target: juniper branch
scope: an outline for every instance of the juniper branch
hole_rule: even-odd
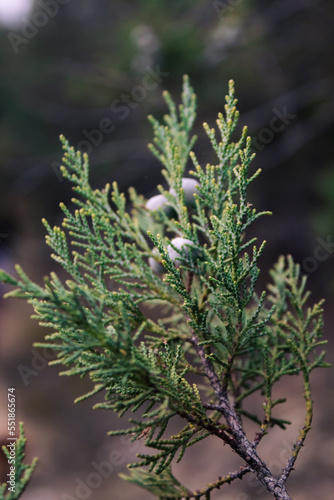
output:
[[[7,483],[0,484],[0,500],[15,500],[21,497],[27,486],[35,469],[37,462],[36,458],[29,465],[24,463],[25,455],[26,438],[25,437],[23,423],[19,422],[19,436],[15,443],[15,459],[13,462],[13,456],[7,446],[2,447],[4,453],[9,463],[14,469],[14,481],[13,479],[14,486],[8,487]]]
[[[291,500],[286,489],[286,483],[311,426],[312,408],[310,374],[316,367],[325,367],[322,334],[322,302],[307,308],[306,280],[291,257],[281,257],[271,272],[272,282],[266,291],[258,292],[259,262],[266,243],[257,245],[256,238],[246,239],[246,231],[253,222],[269,212],[257,212],[248,199],[248,188],[261,172],[250,173],[253,154],[245,126],[236,140],[238,113],[234,96],[234,83],[230,81],[224,114],[218,113],[217,130],[204,123],[204,129],[217,157],[217,163],[203,167],[192,150],[196,140],[191,131],[196,113],[196,99],[188,78],[184,77],[181,106],[177,107],[168,93],[164,94],[169,111],[162,124],[150,116],[154,135],[150,149],[163,166],[165,185],[159,187],[158,199],[145,201],[133,188],[130,192],[132,210],[128,212],[126,197],[115,184],[94,191],[89,183],[89,157],[75,151],[65,138],[61,138],[65,152],[62,173],[72,184],[76,195],[72,202],[79,208],[73,212],[62,204],[64,219],[61,228],[53,228],[46,220],[47,243],[53,250],[52,256],[67,272],[69,279],[63,283],[54,272],[45,278],[44,287],[34,284],[18,265],[16,278],[0,270],[0,280],[15,288],[6,295],[25,299],[33,306],[35,319],[52,331],[39,346],[52,347],[57,353],[57,359],[51,363],[64,365],[64,375],[89,376],[94,385],[93,389],[76,400],[81,401],[103,391],[106,399],[94,407],[115,411],[121,416],[141,410],[142,418],[129,418],[130,428],[110,432],[111,435],[131,435],[132,440],[143,439],[153,453],[139,455],[139,462],[130,465],[130,474],[127,479],[147,489],[159,498],[210,498],[211,491],[247,473],[253,473],[275,499]],[[305,421],[281,475],[275,477],[257,451],[258,444],[274,425],[284,429],[289,422],[275,417],[275,407],[286,399],[273,400],[273,387],[282,377],[301,373],[303,377],[306,408]],[[220,439],[239,455],[244,463],[242,470],[227,475],[193,494],[172,475],[173,460],[181,460],[187,449],[210,435]],[[242,407],[245,400],[257,392],[265,403],[252,415]],[[241,417],[252,419],[260,427],[252,441],[246,434]],[[176,415],[183,419],[185,425],[177,434],[170,436],[169,425]],[[189,159],[193,164],[192,179],[185,177]],[[190,374],[201,375],[201,386],[191,382]]]

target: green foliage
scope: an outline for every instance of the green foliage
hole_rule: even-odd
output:
[[[256,238],[246,239],[246,229],[267,211],[258,213],[248,200],[248,186],[261,172],[251,173],[251,141],[245,127],[236,141],[238,117],[233,81],[226,97],[225,113],[217,115],[217,131],[204,123],[204,129],[217,156],[217,163],[202,167],[192,151],[196,138],[191,133],[196,111],[196,99],[187,77],[184,77],[181,105],[177,108],[168,93],[164,94],[169,110],[162,124],[150,116],[155,138],[150,148],[162,165],[167,187],[159,186],[159,190],[173,210],[168,214],[163,206],[152,212],[145,207],[145,200],[131,188],[132,209],[127,211],[127,201],[115,183],[100,190],[92,190],[89,181],[88,157],[70,147],[65,138],[61,138],[65,152],[62,175],[73,184],[75,212],[61,204],[64,215],[62,228],[53,228],[45,221],[48,245],[53,249],[53,259],[61,265],[69,276],[64,284],[54,272],[47,277],[43,288],[35,284],[17,266],[18,280],[1,271],[0,280],[17,287],[6,296],[22,297],[33,305],[36,320],[51,330],[42,346],[56,349],[58,358],[50,363],[66,366],[65,375],[89,375],[94,384],[94,389],[76,400],[80,401],[105,390],[105,401],[95,407],[114,410],[120,415],[141,410],[141,418],[129,418],[130,427],[110,435],[130,434],[133,440],[143,438],[153,453],[138,455],[139,463],[131,464],[129,480],[146,488],[160,498],[209,497],[212,490],[252,470],[269,475],[256,451],[257,442],[275,425],[285,428],[288,422],[273,415],[273,411],[284,399],[274,400],[271,395],[274,384],[284,376],[302,373],[307,410],[305,423],[285,470],[286,480],[311,424],[312,402],[310,395],[309,374],[314,368],[326,365],[317,349],[321,345],[322,303],[306,309],[305,278],[300,277],[299,266],[282,257],[274,268],[268,297],[265,291],[257,293],[258,263],[266,243],[256,244]],[[222,479],[193,494],[180,485],[171,472],[172,460],[181,460],[188,447],[212,434],[230,445],[245,461],[245,468]],[[195,169],[189,173],[198,180],[195,208],[186,205],[182,183],[190,158]],[[179,250],[180,258],[176,266],[167,249],[176,236],[190,241],[194,251]],[[244,400],[257,391],[264,402],[255,415],[243,409]],[[249,441],[241,424],[242,416],[259,423],[260,429],[253,441]],[[168,424],[177,415],[183,418],[184,426],[177,434],[170,436]],[[149,257],[157,258],[157,251],[165,271],[163,276],[156,274],[149,264]]]
[[[7,490],[7,483],[0,484],[0,500],[15,500],[20,498],[30,480],[37,462],[36,457],[33,461],[31,465],[24,464],[26,440],[22,421],[19,425],[20,434],[15,443],[15,464],[12,465],[15,467],[15,491],[13,492]],[[7,459],[11,460],[10,450],[5,446],[2,447]]]
[[[120,473],[120,477],[144,488],[154,495],[161,499],[168,498],[185,498],[189,495],[189,491],[180,484],[172,474],[170,468],[167,468],[158,476],[141,469],[134,471],[130,477]]]

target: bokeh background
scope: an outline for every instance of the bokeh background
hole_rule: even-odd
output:
[[[170,0],[109,1],[101,0],[0,0],[0,266],[11,271],[16,261],[38,282],[55,267],[44,242],[43,216],[52,224],[60,224],[59,201],[71,204],[71,189],[60,177],[61,150],[58,136],[62,132],[74,146],[90,153],[92,182],[97,188],[116,179],[123,192],[132,184],[148,198],[157,192],[155,186],[162,181],[159,165],[146,148],[152,136],[146,115],[162,116],[166,109],[160,93],[167,88],[178,101],[183,73],[188,73],[198,96],[199,114],[194,131],[200,136],[194,150],[203,164],[211,160],[210,150],[201,125],[204,120],[213,125],[218,111],[222,110],[229,78],[235,79],[241,125],[247,124],[257,156],[253,166],[264,170],[252,189],[252,200],[259,210],[273,210],[273,217],[260,219],[253,231],[269,242],[262,260],[262,285],[268,281],[268,271],[280,253],[293,255],[308,276],[313,300],[326,297],[325,336],[329,340],[327,361],[333,358],[332,330],[334,318],[333,300],[334,184],[333,137],[334,127],[334,3],[330,0],[222,0],[216,1]],[[107,431],[122,426],[112,414],[91,410],[92,402],[73,404],[73,399],[91,386],[84,380],[60,378],[56,367],[46,368],[50,352],[33,350],[32,343],[42,339],[45,332],[29,319],[32,310],[22,301],[0,299],[0,354],[1,358],[0,405],[0,441],[6,438],[6,387],[16,386],[18,420],[24,420],[28,438],[27,457],[39,456],[39,466],[22,500],[70,500],[88,497],[97,500],[142,500],[152,498],[148,493],[117,478],[143,445],[106,437]],[[312,375],[315,404],[314,427],[289,482],[289,492],[295,500],[320,498],[334,500],[334,436],[333,369],[325,369]],[[187,454],[176,475],[193,490],[240,465],[236,457],[210,439]],[[300,380],[283,381],[276,394],[289,396],[283,416],[296,422],[287,432],[277,431],[260,446],[270,465],[279,473],[304,414]],[[214,494],[217,499],[244,500],[269,498],[259,485],[246,478]],[[116,452],[111,471],[99,485],[93,464],[111,460],[111,452]],[[4,481],[5,465],[2,459],[0,470]]]

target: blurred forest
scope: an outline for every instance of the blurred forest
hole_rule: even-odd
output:
[[[163,182],[159,165],[146,147],[152,136],[147,114],[162,117],[166,110],[161,94],[165,88],[179,101],[183,73],[188,73],[198,97],[198,115],[195,131],[199,138],[195,146],[197,157],[204,164],[212,160],[201,123],[206,121],[213,126],[218,112],[222,111],[229,78],[235,80],[241,126],[248,125],[256,155],[254,169],[260,167],[264,170],[252,189],[252,197],[257,210],[272,210],[273,216],[261,219],[255,226],[256,235],[269,243],[262,261],[262,286],[269,280],[267,272],[280,254],[292,254],[308,276],[313,299],[326,297],[326,336],[329,340],[327,361],[331,361],[333,349],[330,333],[333,325],[334,181],[333,137],[334,127],[334,3],[330,0],[216,0],[212,1],[168,0],[149,0],[113,2],[106,0],[37,0],[29,17],[15,27],[1,26],[0,33],[1,78],[0,92],[0,266],[11,271],[16,261],[39,283],[50,270],[62,271],[51,259],[45,243],[41,218],[46,217],[51,224],[60,224],[59,202],[71,203],[71,188],[58,174],[62,153],[58,137],[61,132],[76,147],[90,154],[92,183],[97,187],[116,180],[123,192],[132,185],[147,198],[157,193],[156,185]],[[74,500],[76,487],[94,470],[91,463],[106,460],[112,450],[118,450],[125,458],[90,496],[96,500],[140,500],[153,498],[145,492],[119,480],[117,473],[125,470],[125,464],[134,460],[140,446],[106,438],[106,432],[121,425],[113,415],[92,410],[89,402],[74,406],[72,401],[90,385],[87,381],[59,378],[57,368],[44,368],[51,354],[33,350],[31,342],[43,339],[45,331],[29,319],[32,310],[23,302],[0,300],[0,345],[1,367],[0,398],[5,401],[7,386],[16,385],[18,396],[18,419],[25,421],[28,438],[28,458],[37,455],[41,460],[31,484],[22,500]],[[319,498],[333,500],[334,482],[334,405],[330,387],[333,382],[332,368],[315,374],[312,379],[316,409],[314,427],[287,488],[295,500]],[[233,469],[237,459],[209,441],[181,465],[179,476],[193,489]],[[263,446],[264,453],[274,461],[293,439],[303,416],[301,387],[297,379],[289,382],[291,397],[286,406],[288,418],[298,423],[285,433],[278,431]],[[258,486],[244,480],[217,493],[215,497],[234,500],[264,499],[268,497]],[[0,403],[0,441],[6,438],[5,406]]]

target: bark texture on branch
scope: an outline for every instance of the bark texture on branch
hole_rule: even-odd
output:
[[[248,439],[243,428],[238,415],[229,400],[210,360],[206,355],[204,347],[200,345],[197,337],[194,332],[191,340],[204,367],[205,371],[218,399],[219,403],[216,407],[223,415],[229,428],[229,433],[233,437],[227,441],[231,447],[240,457],[244,459],[247,466],[256,476],[259,481],[265,486],[268,492],[278,500],[292,500],[286,490],[285,485],[284,477],[276,478],[257,453],[256,448]]]

